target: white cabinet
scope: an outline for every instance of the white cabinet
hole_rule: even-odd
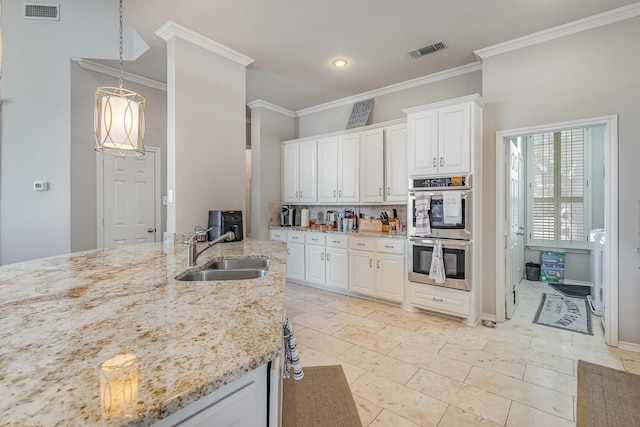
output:
[[[405,124],[391,126],[384,128],[385,149],[385,179],[386,189],[385,200],[389,202],[407,202],[408,181],[407,172],[407,129]]]
[[[305,280],[305,233],[301,231],[289,231],[287,234],[287,262],[286,275],[287,279],[303,281]]]
[[[283,144],[283,171],[282,194],[284,203],[314,203],[317,201],[316,186],[317,165],[316,140]]]
[[[355,133],[320,139],[317,143],[318,149],[318,203],[355,203],[359,201],[359,134]]]
[[[273,229],[269,229],[269,240],[284,242],[288,241],[287,240],[287,234],[286,230]]]
[[[439,174],[461,174],[471,172],[471,161],[473,149],[477,133],[475,127],[481,125],[474,120],[476,109],[480,108],[482,104],[478,95],[473,95],[461,98],[403,110],[407,115],[407,171],[409,176],[421,176]]]
[[[348,236],[340,236],[336,234],[328,234],[326,238],[325,255],[326,262],[325,279],[326,286],[347,290],[349,281]]]
[[[360,137],[360,202],[384,202],[384,134],[383,129],[374,129],[369,131],[361,132]]]
[[[410,295],[409,300],[412,305],[429,310],[467,318],[471,315],[471,300],[472,294],[467,291],[415,283],[410,283]],[[472,319],[466,323],[473,325]]]
[[[223,427],[268,425],[267,416],[268,397],[267,388],[267,377],[268,373],[267,365],[263,365],[190,405],[155,424],[158,427],[194,427],[219,426]]]
[[[322,233],[307,232],[305,240],[305,280],[310,283],[321,285],[325,285],[325,235]]]
[[[395,239],[352,237],[350,242],[349,261],[349,270],[350,276],[349,287],[351,291],[397,302],[404,302],[405,268],[404,247],[406,243],[403,239]]]

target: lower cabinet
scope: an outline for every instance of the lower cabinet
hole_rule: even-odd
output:
[[[341,236],[329,234],[326,239],[325,254],[326,263],[325,278],[325,284],[330,287],[348,290],[349,280],[349,266],[348,245],[349,241],[347,236]]]
[[[321,233],[316,233],[308,232],[305,238],[305,281],[318,285],[325,285],[325,235]]]
[[[303,281],[305,280],[305,232],[297,231],[287,231],[287,259],[286,278],[294,280]]]
[[[411,283],[410,288],[410,300],[411,304],[417,307],[461,317],[469,317],[471,314],[471,296],[470,292],[466,291],[435,286],[425,284]]]
[[[349,286],[350,291],[396,302],[404,302],[405,264],[404,250],[406,242],[400,239],[395,239],[352,237],[350,245],[349,260],[350,265],[349,272],[350,277]]]
[[[268,399],[267,388],[267,377],[269,373],[266,364],[248,373],[231,383],[162,420],[153,426],[160,427],[178,426],[183,427],[198,427],[219,426],[223,427],[268,425],[267,414]]]

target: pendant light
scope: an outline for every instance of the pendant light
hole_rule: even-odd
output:
[[[137,93],[123,88],[123,0],[120,0],[119,13],[119,50],[120,70],[119,87],[97,87],[95,93],[95,109],[94,113],[95,143],[94,149],[101,153],[125,156],[141,156],[145,155],[144,144],[145,120],[144,114],[145,106],[145,98]]]

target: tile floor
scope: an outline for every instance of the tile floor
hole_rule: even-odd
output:
[[[499,324],[493,329],[481,325],[473,328],[454,320],[422,312],[412,313],[390,305],[338,294],[311,287],[286,283],[286,310],[293,324],[303,366],[342,364],[358,408],[363,426],[399,427],[420,426],[511,426],[534,427],[575,426],[577,360],[580,359],[640,374],[640,353],[611,348],[604,344],[603,332],[599,317],[593,317],[593,336],[570,332],[531,323],[543,293],[558,293],[544,283],[523,281],[519,289],[520,299],[512,320]]]

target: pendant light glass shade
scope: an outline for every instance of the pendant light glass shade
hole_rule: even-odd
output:
[[[98,152],[124,156],[144,156],[145,108],[145,98],[141,95],[120,87],[98,87],[95,93],[95,134],[96,140],[94,149]]]
[[[144,144],[145,122],[145,98],[137,93],[123,88],[123,0],[119,1],[119,40],[120,72],[119,87],[98,87],[95,92],[94,126],[95,132],[95,142],[94,149],[101,153],[125,156],[141,156],[145,155]]]

